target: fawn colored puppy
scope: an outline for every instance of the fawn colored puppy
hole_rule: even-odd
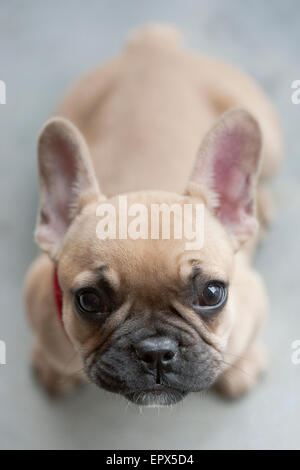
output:
[[[55,394],[69,390],[83,380],[89,380],[107,390],[121,394],[139,405],[168,405],[180,400],[190,392],[196,392],[213,386],[231,398],[241,396],[254,385],[265,368],[265,353],[257,338],[266,313],[267,299],[262,279],[251,266],[251,259],[260,234],[270,220],[272,208],[267,181],[276,170],[281,159],[281,135],[276,115],[270,102],[253,80],[231,66],[217,60],[186,51],[181,44],[179,32],[168,26],[150,26],[142,29],[133,35],[122,54],[86,76],[71,89],[53,118],[46,123],[39,136],[38,155],[40,186],[40,205],[35,236],[42,253],[30,267],[25,283],[26,307],[35,336],[33,363],[41,381],[50,393]],[[192,225],[196,207],[203,207],[201,222],[203,241],[201,248],[186,250],[187,237],[152,237],[149,214],[153,205],[170,209],[192,207],[187,217]],[[143,207],[138,219],[149,231],[141,237],[100,237],[97,231],[102,204],[113,209],[106,214],[106,224],[114,224],[113,218],[127,217],[119,202],[119,195],[124,195],[128,208]],[[174,227],[175,214],[169,224]]]

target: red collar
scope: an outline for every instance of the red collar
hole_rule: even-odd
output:
[[[66,338],[70,341],[70,340],[65,329],[64,323],[63,320],[63,295],[62,290],[60,286],[58,277],[57,273],[57,269],[58,268],[54,267],[53,276],[53,291],[56,307],[58,317],[65,334]]]
[[[55,301],[58,316],[61,324],[64,329],[63,318],[63,296],[61,288],[59,282],[57,273],[57,269],[55,266],[53,273],[53,290]]]

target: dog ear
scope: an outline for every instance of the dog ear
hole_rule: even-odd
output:
[[[35,235],[36,240],[41,249],[54,258],[61,243],[72,221],[84,205],[100,195],[88,148],[82,135],[72,123],[62,118],[53,118],[46,123],[40,134],[38,145],[38,158],[40,189],[40,205]]]
[[[202,197],[210,210],[216,215],[234,239],[236,245],[240,245],[256,232],[257,226],[255,199],[255,189],[260,160],[261,136],[259,125],[252,115],[243,109],[235,108],[225,113],[213,128],[206,136],[199,150],[196,162],[187,189],[189,195]]]

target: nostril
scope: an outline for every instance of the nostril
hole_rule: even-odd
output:
[[[146,351],[142,350],[139,348],[135,348],[135,351],[138,358],[143,362],[147,364],[152,364],[155,362],[156,358],[156,356],[150,351]]]
[[[162,361],[165,362],[169,362],[174,358],[175,354],[173,351],[166,351],[162,356]]]
[[[150,364],[154,362],[154,358],[153,355],[152,355],[148,353],[149,354],[145,353],[147,354],[142,355],[142,358],[141,356],[142,361],[148,364]]]

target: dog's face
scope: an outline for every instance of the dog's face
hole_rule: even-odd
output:
[[[227,294],[232,270],[233,254],[232,243],[221,225],[207,213],[204,218],[207,242],[199,252],[186,252],[184,240],[100,240],[95,236],[98,219],[96,215],[96,204],[91,204],[78,217],[66,239],[59,262],[59,275],[64,293],[64,319],[67,332],[83,355],[86,372],[92,381],[109,390],[121,393],[140,404],[158,403],[163,404],[176,402],[189,392],[209,387],[223,368],[221,350],[232,323],[232,311]],[[138,203],[150,208],[151,204],[168,202],[181,205],[194,202],[193,198],[154,192],[128,195],[128,204]],[[109,201],[117,208],[116,199]]]
[[[156,191],[126,194],[128,207],[138,204],[146,208],[138,222],[148,228],[141,239],[113,237],[102,239],[98,235],[98,208],[104,201],[104,197],[100,195],[83,139],[71,124],[61,119],[51,120],[42,132],[39,147],[41,187],[41,206],[36,235],[39,244],[57,262],[59,278],[63,293],[63,311],[65,328],[70,339],[82,358],[87,376],[96,384],[110,391],[120,393],[130,400],[140,405],[167,405],[177,402],[190,392],[208,389],[225,367],[222,355],[234,323],[235,311],[230,286],[234,265],[235,253],[239,246],[254,230],[253,188],[259,158],[260,134],[256,123],[246,111],[236,110],[226,114],[204,141],[185,195],[180,195]],[[196,205],[205,202],[205,210],[201,222],[203,226],[203,245],[200,249],[186,250],[187,237],[165,239],[160,236],[154,239],[151,232],[150,215],[153,205],[164,204],[169,207],[189,205],[195,209]],[[118,196],[104,202],[114,208],[107,218],[124,216],[118,202]],[[193,209],[184,222],[194,224]]]

